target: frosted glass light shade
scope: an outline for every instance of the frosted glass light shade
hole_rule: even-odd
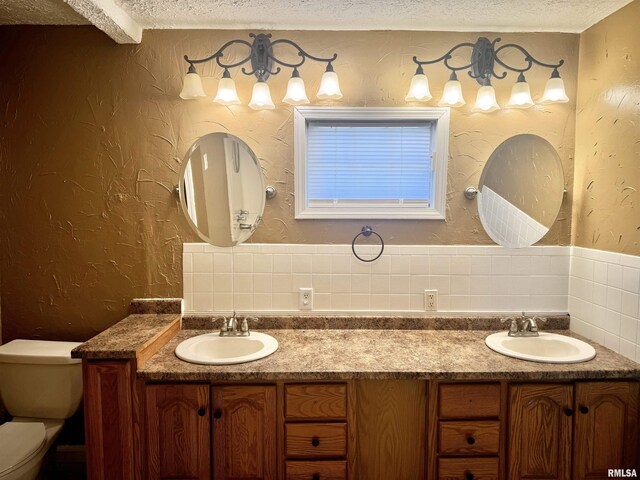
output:
[[[570,100],[569,99],[566,94],[562,78],[558,77],[554,78],[552,77],[547,81],[543,95],[540,101],[543,104],[566,103]]]
[[[474,106],[471,111],[476,112],[488,113],[501,109],[497,103],[494,88],[490,85],[486,85],[480,87],[478,91],[476,101]]]
[[[512,88],[511,95],[509,101],[506,106],[508,108],[519,108],[524,109],[532,107],[534,103],[531,97],[530,91],[530,87],[526,81],[517,81]]]
[[[201,79],[198,74],[194,72],[190,72],[185,75],[183,82],[183,87],[181,92],[179,96],[183,99],[193,99],[198,97],[202,97],[206,96],[205,92],[204,92]]]
[[[252,93],[252,97],[249,104],[249,107],[255,110],[275,109],[275,106],[271,97],[269,86],[263,81],[259,81],[254,84]]]
[[[293,77],[289,79],[287,89],[283,102],[292,105],[298,105],[309,104],[310,102],[307,96],[303,79],[299,77]]]
[[[463,97],[461,83],[457,80],[450,80],[445,83],[442,97],[438,104],[439,106],[448,107],[461,107],[466,103]]]
[[[409,91],[405,98],[405,101],[410,102],[418,101],[422,102],[426,102],[432,98],[429,88],[429,84],[427,76],[423,73],[416,73],[412,78],[410,86]]]
[[[213,101],[216,103],[223,105],[235,105],[242,104],[237,94],[235,83],[233,79],[224,77],[219,81],[217,93]]]
[[[322,77],[320,86],[317,94],[317,98],[322,100],[331,99],[341,99],[343,95],[340,89],[339,83],[339,79],[337,75],[334,71],[326,71]]]

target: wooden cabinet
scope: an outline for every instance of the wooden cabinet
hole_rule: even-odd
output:
[[[132,406],[133,397],[132,390],[132,378],[134,367],[130,361],[110,361],[93,360],[83,362],[83,380],[87,467],[88,479],[93,480],[128,480],[136,477],[134,463],[133,417]]]
[[[526,384],[524,385],[512,385],[509,389],[509,407],[508,478],[569,479],[571,474],[571,453],[573,402],[573,386],[569,384]]]
[[[428,430],[430,459],[428,469],[430,478],[453,480],[498,480],[500,476],[500,467],[502,400],[502,388],[500,383],[434,383],[432,389]]]
[[[639,425],[638,410],[639,384],[635,382],[581,382],[576,384],[575,395],[575,416],[573,462],[573,478],[582,480],[606,478],[608,468],[638,468],[638,435]]]
[[[275,480],[277,476],[276,410],[276,386],[212,386],[213,464],[213,477],[217,480]]]
[[[574,384],[538,384],[514,385],[510,387],[509,440],[508,478],[569,479],[581,480],[606,478],[608,469],[634,468],[638,461],[638,408],[639,382],[578,382]]]
[[[162,479],[206,480],[211,478],[210,469],[210,422],[209,386],[198,384],[159,384],[146,386],[147,462],[147,477],[149,480]]]

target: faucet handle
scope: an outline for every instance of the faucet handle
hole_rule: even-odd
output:
[[[547,319],[539,316],[535,316],[531,318],[531,331],[537,332],[539,327],[538,322],[545,323],[546,323]]]
[[[512,317],[507,317],[500,319],[501,323],[506,323],[504,322],[510,321],[511,322],[509,330],[510,333],[516,333],[518,330],[518,321],[516,318]]]
[[[224,316],[221,317],[222,321],[222,325],[220,329],[221,332],[225,332],[228,331],[228,319]]]
[[[249,332],[249,327],[248,322],[250,321],[257,322],[260,320],[256,317],[251,316],[247,316],[242,320],[240,330],[243,332]]]

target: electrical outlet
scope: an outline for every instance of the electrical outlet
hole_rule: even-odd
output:
[[[299,310],[313,310],[313,288],[299,288]]]
[[[438,290],[424,290],[425,300],[425,311],[437,311],[437,298]]]

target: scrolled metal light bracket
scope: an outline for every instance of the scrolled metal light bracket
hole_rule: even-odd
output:
[[[224,69],[226,76],[229,69],[243,65],[250,62],[251,69],[241,68],[242,73],[249,76],[254,75],[260,81],[265,81],[272,75],[276,75],[281,72],[281,67],[294,68],[294,74],[296,69],[304,64],[307,59],[327,64],[327,71],[332,71],[331,62],[336,60],[338,54],[324,58],[311,55],[304,50],[296,43],[287,39],[271,40],[272,35],[263,33],[257,34],[252,33],[248,36],[253,39],[252,42],[240,39],[234,39],[224,44],[219,50],[207,57],[199,59],[190,58],[185,54],[184,59],[189,65],[189,72],[195,72],[194,65],[204,63],[212,60],[216,61],[217,65]],[[234,45],[242,45],[249,48],[249,54],[236,62],[225,63],[225,50]],[[293,48],[297,53],[299,60],[295,62],[287,62],[278,58],[274,53],[274,48],[278,45],[287,45]]]
[[[517,72],[522,79],[525,73],[535,65],[552,69],[552,79],[559,76],[558,69],[564,64],[564,60],[560,60],[555,64],[542,62],[533,57],[526,49],[519,45],[511,43],[496,47],[502,38],[497,38],[492,41],[485,37],[479,37],[476,43],[464,42],[457,45],[440,57],[432,60],[420,60],[414,56],[413,60],[418,66],[417,72],[422,74],[422,66],[442,62],[453,74],[462,70],[467,70],[470,77],[475,79],[481,86],[491,85],[491,78],[504,79],[509,71]],[[500,58],[500,54],[507,49],[515,49],[523,54],[525,65],[521,67],[510,65]],[[452,65],[450,61],[456,51],[463,48],[472,48],[470,62],[459,66]],[[506,70],[500,73],[496,72],[496,64]]]

